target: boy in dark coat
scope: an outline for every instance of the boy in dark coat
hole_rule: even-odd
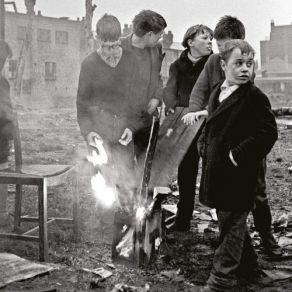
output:
[[[256,87],[251,81],[254,70],[254,51],[248,43],[242,40],[231,40],[224,43],[220,54],[221,58],[221,66],[225,74],[225,81],[218,84],[210,96],[208,107],[208,117],[204,128],[198,142],[199,151],[203,158],[202,175],[200,189],[200,202],[217,210],[219,229],[220,233],[219,244],[215,252],[211,274],[203,291],[231,291],[236,284],[236,275],[247,273],[257,267],[256,258],[247,229],[246,221],[249,212],[254,206],[258,172],[263,158],[269,153],[277,138],[277,126],[269,101],[265,94]]]
[[[163,92],[163,98],[166,108],[166,114],[174,112],[176,107],[188,107],[191,91],[212,52],[212,45],[213,31],[207,26],[201,24],[192,26],[185,33],[182,44],[186,48],[177,60],[170,65],[169,74],[169,78]],[[197,141],[194,139],[184,156],[178,168],[178,175],[177,177],[179,189],[179,201],[177,205],[178,209],[174,225],[170,228],[175,231],[188,231],[190,228],[190,222],[192,217],[194,202],[199,161],[199,156],[197,152]]]
[[[194,123],[202,114],[206,113],[205,108],[208,103],[210,94],[216,85],[225,78],[224,72],[221,68],[220,63],[220,58],[219,54],[213,54],[208,60],[191,93],[189,108],[190,113],[185,116],[184,118],[187,123]],[[261,238],[263,250],[268,256],[281,256],[282,251],[274,238],[271,227],[272,223],[272,219],[271,212],[267,196],[266,189],[265,175],[266,169],[266,161],[264,157],[262,164],[262,166],[259,171],[257,188],[256,189],[256,203],[253,212],[255,227]],[[221,46],[226,40],[235,39],[245,39],[245,28],[241,21],[234,17],[226,15],[220,19],[215,28],[214,35],[219,51]]]
[[[8,82],[4,76],[2,76],[2,71],[6,62],[7,58],[12,56],[12,52],[8,44],[4,41],[0,39],[0,169],[8,168],[9,146],[9,142],[13,137],[12,133],[13,129],[12,114],[12,106],[10,98],[10,87]],[[9,223],[9,219],[7,211],[7,199],[8,189],[6,184],[0,184],[0,226],[6,225]]]

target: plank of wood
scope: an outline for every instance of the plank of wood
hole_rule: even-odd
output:
[[[171,183],[172,179],[176,178],[178,167],[188,149],[192,143],[193,139],[197,138],[199,131],[204,123],[204,119],[201,119],[193,125],[187,125],[180,119],[188,112],[186,108],[176,108],[175,114],[169,114],[165,119],[160,127],[156,148],[152,165],[150,182],[149,183],[149,189],[154,189],[155,186],[167,186]]]

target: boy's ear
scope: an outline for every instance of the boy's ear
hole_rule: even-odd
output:
[[[193,40],[191,38],[187,40],[188,45],[191,46]]]
[[[225,72],[226,68],[226,64],[224,60],[220,60],[220,64],[223,71]]]

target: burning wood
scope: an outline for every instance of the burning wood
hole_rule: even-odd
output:
[[[153,118],[151,133],[144,164],[144,168],[142,181],[138,196],[138,202],[135,214],[128,215],[124,212],[115,213],[114,228],[114,237],[112,247],[112,256],[114,260],[123,261],[134,263],[138,266],[149,263],[155,259],[155,255],[161,242],[162,236],[162,220],[161,203],[167,193],[161,193],[158,188],[149,191],[148,187],[150,176],[152,162],[158,135],[159,125],[159,119]]]

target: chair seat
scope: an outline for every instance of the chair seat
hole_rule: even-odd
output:
[[[53,185],[58,184],[54,181],[58,178],[58,183],[62,180],[62,176],[70,170],[74,168],[73,166],[69,165],[58,165],[50,164],[46,165],[34,164],[23,164],[15,167],[11,167],[1,170],[0,171],[0,183],[15,183],[15,180],[18,180],[23,183],[34,184],[38,185],[40,181],[47,177],[48,185]]]

